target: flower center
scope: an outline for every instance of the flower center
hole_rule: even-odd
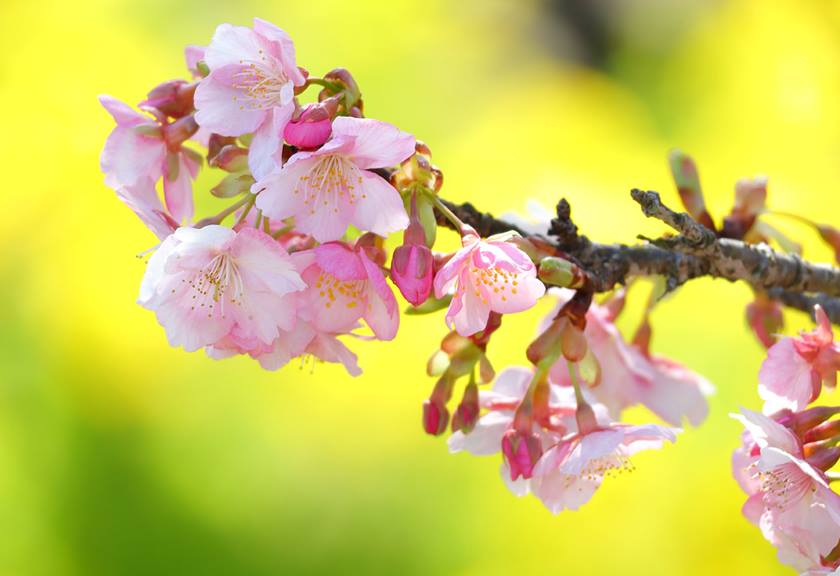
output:
[[[809,488],[814,489],[809,477],[800,470],[795,464],[791,463],[777,467],[765,472],[758,472],[757,476],[761,484],[761,490],[765,504],[769,507],[780,509],[785,509],[790,505],[803,497]]]
[[[330,309],[336,306],[343,306],[349,309],[357,308],[363,301],[367,284],[367,280],[354,280],[342,281],[327,273],[322,271],[319,276],[315,284],[317,290],[323,305],[326,309]]]
[[[328,155],[321,158],[306,175],[300,177],[294,189],[294,195],[303,194],[304,204],[309,210],[309,214],[315,214],[316,210],[325,209],[338,213],[342,204],[353,204],[360,198],[366,198],[364,193],[359,194],[355,188],[362,183],[362,177],[357,166],[341,155]]]
[[[260,60],[252,61],[240,60],[243,68],[235,74],[233,86],[240,91],[240,95],[233,96],[234,101],[238,102],[240,109],[261,110],[284,105],[283,98],[284,88],[290,81],[281,68],[274,60],[269,58],[260,49]]]
[[[234,305],[239,305],[243,304],[244,287],[241,275],[233,259],[227,254],[222,253],[217,255],[201,270],[187,282],[192,290],[191,301],[192,299],[191,310],[202,309],[206,310],[208,318],[212,316],[217,309],[223,319],[225,315],[225,300]]]

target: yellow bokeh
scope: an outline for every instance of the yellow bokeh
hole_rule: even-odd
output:
[[[645,220],[627,194],[632,186],[658,190],[676,206],[665,155],[672,145],[688,150],[698,161],[709,207],[718,217],[730,209],[735,179],[766,173],[772,206],[840,226],[840,8],[829,2],[738,0],[727,2],[614,2],[613,28],[624,31],[603,66],[591,69],[559,56],[545,35],[549,8],[541,2],[489,0],[238,2],[79,0],[74,2],[6,0],[0,6],[0,103],[4,111],[0,141],[5,199],[0,222],[0,576],[132,574],[625,574],[630,575],[793,574],[777,563],[774,550],[739,513],[744,497],[730,475],[729,458],[739,439],[739,426],[726,415],[741,405],[757,408],[756,376],[762,353],[741,319],[751,291],[722,281],[693,281],[659,306],[654,315],[654,350],[689,364],[718,386],[706,424],[684,432],[675,445],[638,457],[634,474],[609,481],[583,510],[552,516],[534,499],[511,496],[498,476],[499,459],[449,455],[444,440],[426,437],[420,427],[420,404],[434,384],[424,373],[425,361],[446,331],[440,316],[405,319],[393,343],[354,342],[365,374],[354,380],[332,364],[265,372],[245,357],[219,362],[171,348],[153,315],[134,303],[144,264],[137,256],[156,240],[103,183],[97,158],[113,122],[96,101],[101,92],[135,103],[159,81],[185,76],[182,46],[207,43],[219,22],[246,24],[257,15],[285,28],[296,41],[299,64],[318,74],[338,65],[350,68],[363,89],[367,115],[395,123],[428,143],[446,176],[443,195],[498,213],[525,210],[528,198],[550,207],[562,196],[570,200],[576,222],[593,240],[630,242],[663,229]],[[489,350],[496,367],[524,362],[524,348],[539,318],[537,311],[509,318]],[[806,258],[825,261],[832,257],[809,229],[777,219],[779,226],[803,243]],[[209,215],[223,204],[205,193],[218,176],[205,170],[198,180],[199,206]],[[789,330],[808,325],[805,315],[790,313]],[[678,15],[680,33],[664,34]]]

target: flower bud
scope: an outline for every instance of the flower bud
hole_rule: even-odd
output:
[[[711,230],[715,230],[714,224],[706,208],[696,166],[692,158],[679,150],[673,150],[669,155],[669,161],[673,177],[683,204],[689,214],[697,221]]]
[[[347,69],[341,68],[336,68],[324,75],[324,79],[339,83],[343,88],[347,102],[347,107],[351,108],[361,100],[361,92],[355,80],[352,75]]]
[[[821,443],[815,444],[806,444],[804,447],[804,452],[806,456],[806,461],[813,466],[823,471],[831,469],[840,459],[840,447],[825,445]]]
[[[332,119],[336,113],[338,104],[337,98],[333,97],[318,103],[306,104],[296,118],[294,118],[285,126],[283,134],[285,141],[291,145],[303,150],[313,150],[324,144],[330,136]]]
[[[430,435],[437,436],[442,434],[446,430],[449,418],[449,414],[445,405],[439,402],[430,399],[423,402],[423,426],[426,433]]]
[[[542,455],[542,446],[539,436],[532,432],[526,432],[511,428],[504,435],[502,439],[502,453],[510,471],[511,480],[515,480],[520,477],[527,479],[532,478],[534,466]]]
[[[233,173],[246,171],[248,168],[248,150],[235,145],[226,145],[214,156],[210,160],[208,163],[209,166],[219,168],[225,171]]]
[[[475,382],[470,382],[465,389],[463,397],[455,412],[452,421],[452,432],[460,430],[464,433],[468,433],[474,428],[479,416],[480,410],[479,401],[478,388]]]
[[[773,419],[790,429],[799,435],[805,435],[811,429],[819,426],[827,420],[840,413],[840,407],[821,406],[817,406],[802,411],[794,413],[787,410],[773,415]]]
[[[545,283],[561,287],[574,289],[579,288],[583,285],[584,277],[581,270],[573,263],[565,259],[553,256],[542,258],[539,263],[538,277]]]
[[[784,323],[783,315],[781,306],[776,302],[762,295],[757,295],[755,300],[746,306],[746,317],[748,324],[759,341],[767,348],[773,345],[776,340],[775,334],[782,330]]]
[[[199,127],[192,114],[180,118],[174,122],[164,127],[164,138],[170,149],[178,149],[180,145],[191,137],[198,131]]]
[[[817,229],[821,237],[834,251],[836,261],[840,264],[840,230],[827,225],[817,225]]]
[[[588,349],[586,338],[582,330],[570,323],[566,323],[561,334],[561,350],[564,357],[571,362],[579,362],[585,357]]]
[[[417,213],[417,197],[413,194],[411,202],[411,213],[409,226],[404,233],[403,245],[396,248],[393,254],[391,266],[391,278],[402,294],[413,306],[418,306],[427,300],[431,292],[434,273],[434,259],[430,249],[425,245],[426,235]]]
[[[154,108],[173,118],[180,118],[188,115],[194,110],[193,97],[197,84],[187,82],[182,79],[161,83],[149,92],[146,99],[138,105],[142,108]]]
[[[833,421],[825,422],[807,431],[803,436],[803,442],[808,443],[829,439],[840,435],[840,420],[835,420]]]

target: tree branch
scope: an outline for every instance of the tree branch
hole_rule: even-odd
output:
[[[647,215],[661,220],[678,232],[679,236],[641,245],[599,244],[578,233],[577,226],[572,222],[569,203],[564,199],[557,204],[557,217],[551,221],[546,234],[552,238],[538,237],[554,247],[558,253],[572,259],[586,271],[594,292],[605,292],[625,283],[630,277],[660,275],[667,279],[668,290],[672,290],[692,279],[703,277],[722,278],[733,282],[743,281],[789,307],[812,313],[814,304],[820,304],[834,323],[840,325],[840,284],[840,270],[829,265],[806,262],[796,255],[778,253],[765,244],[751,245],[737,240],[716,238],[713,232],[690,218],[687,214],[674,212],[662,203],[657,193],[634,190],[630,193]],[[471,204],[457,204],[444,200],[444,204],[465,223],[473,227],[482,237],[511,230],[533,237],[518,227],[480,211]],[[453,228],[444,218],[438,217],[438,224]]]

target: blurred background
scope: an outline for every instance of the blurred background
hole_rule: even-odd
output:
[[[768,174],[771,206],[840,225],[840,4],[817,1],[522,0],[237,2],[82,0],[72,2],[5,0],[0,5],[0,98],[4,136],[0,141],[6,199],[0,223],[0,575],[292,574],[625,574],[629,575],[788,574],[763,536],[739,514],[744,498],[730,475],[729,459],[741,428],[726,415],[741,405],[757,408],[756,375],[763,352],[743,323],[749,289],[719,281],[694,281],[655,310],[653,349],[692,366],[718,385],[707,423],[683,434],[675,445],[637,457],[635,474],[608,481],[586,508],[554,517],[536,499],[511,496],[498,476],[499,459],[448,455],[445,441],[422,434],[419,407],[434,383],[424,375],[424,363],[445,332],[441,316],[408,319],[394,343],[354,343],[366,374],[353,380],[333,365],[265,372],[246,357],[219,362],[171,348],[153,315],[134,304],[145,263],[135,256],[156,240],[103,183],[97,159],[112,122],[95,98],[105,92],[134,104],[160,81],[187,76],[181,50],[187,43],[206,44],[221,21],[247,25],[255,14],[286,29],[296,41],[299,63],[318,75],[338,65],[351,69],[363,89],[367,114],[396,124],[428,142],[446,176],[443,194],[497,212],[524,211],[529,198],[550,208],[563,195],[571,201],[576,222],[595,240],[632,242],[637,233],[655,235],[663,229],[644,219],[627,193],[634,186],[660,190],[668,202],[678,204],[665,157],[677,145],[697,159],[710,211],[719,218],[729,210],[737,177]],[[542,309],[508,319],[489,350],[497,367],[520,362]],[[816,261],[831,259],[810,230],[781,223]],[[217,212],[219,201],[200,193],[203,214]],[[808,325],[805,315],[790,313],[789,330]],[[203,174],[196,188],[206,191],[219,176]]]

